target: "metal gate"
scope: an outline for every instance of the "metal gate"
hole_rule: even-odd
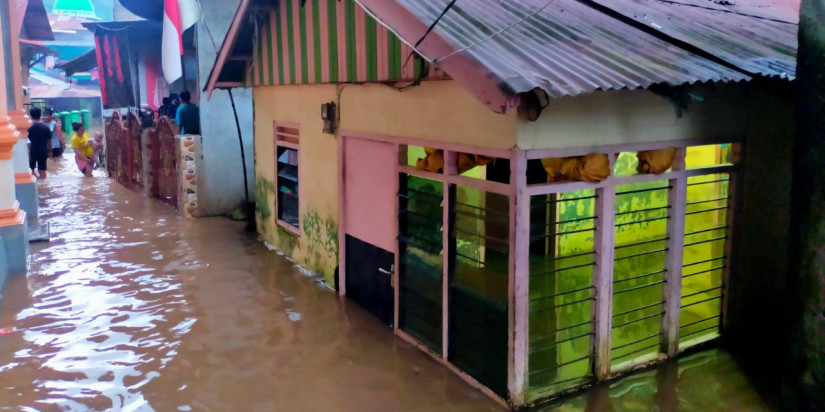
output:
[[[164,116],[158,119],[156,126],[150,133],[151,147],[152,196],[176,208],[177,208],[178,185],[177,184],[177,160],[175,144],[175,134],[170,119]]]
[[[132,190],[143,188],[141,136],[139,118],[133,113],[129,113],[124,117],[116,110],[106,123],[107,153],[107,166],[109,175],[115,178],[118,183]]]

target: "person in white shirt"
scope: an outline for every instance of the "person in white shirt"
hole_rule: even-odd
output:
[[[44,112],[44,122],[49,128],[52,134],[51,143],[51,150],[50,157],[56,160],[62,158],[62,155],[65,148],[65,141],[62,135],[59,122],[53,117],[53,108],[47,108]]]

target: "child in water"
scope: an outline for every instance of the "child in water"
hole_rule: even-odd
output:
[[[103,135],[101,131],[95,132],[93,140],[91,142],[91,146],[93,150],[93,154],[94,170],[97,170],[99,166],[104,166],[105,159],[104,150]]]

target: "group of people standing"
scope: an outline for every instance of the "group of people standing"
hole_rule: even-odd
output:
[[[47,175],[47,162],[50,158],[56,161],[61,159],[66,148],[66,143],[61,130],[60,124],[54,116],[54,110],[49,108],[43,110],[34,106],[30,111],[30,117],[33,123],[28,132],[28,140],[30,157],[29,166],[33,175],[41,179],[45,179]],[[101,132],[96,132],[93,140],[87,134],[83,122],[72,122],[72,129],[74,133],[70,141],[70,146],[74,149],[75,158],[79,171],[88,177],[92,177],[92,170],[96,169],[104,161],[103,148],[103,136]]]
[[[200,134],[200,130],[199,109],[197,105],[191,102],[191,93],[188,91],[183,91],[180,95],[172,94],[168,97],[162,99],[162,105],[158,110],[158,116],[165,116],[173,120],[175,124],[181,126],[181,134]]]
[[[30,156],[29,165],[32,175],[41,179],[45,179],[47,175],[47,161],[51,159],[57,161],[62,158],[66,145],[59,122],[54,116],[54,110],[50,108],[42,109],[34,106],[30,111],[30,117],[33,123],[28,132],[28,139]],[[79,171],[88,177],[92,177],[92,171],[97,169],[105,160],[104,151],[103,134],[99,131],[95,133],[92,140],[87,133],[84,124],[80,122],[72,122],[72,129],[74,133],[70,141],[70,145],[73,149]],[[158,115],[168,117],[181,127],[181,134],[200,134],[199,107],[191,101],[191,95],[189,91],[184,91],[179,95],[173,94],[163,100],[163,104],[158,110]]]

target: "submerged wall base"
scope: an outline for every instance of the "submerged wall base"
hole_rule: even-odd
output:
[[[31,179],[26,182],[20,182],[21,178],[16,178],[15,190],[16,192],[16,197],[20,204],[20,208],[25,211],[29,220],[34,219],[38,219],[39,213],[39,203],[36,182],[32,176],[28,175]]]
[[[5,264],[8,271],[8,275],[24,275],[28,270],[29,243],[28,228],[25,218],[26,213],[22,212],[23,218],[22,223],[4,226],[0,226],[0,239],[2,239],[3,251],[5,254]]]

